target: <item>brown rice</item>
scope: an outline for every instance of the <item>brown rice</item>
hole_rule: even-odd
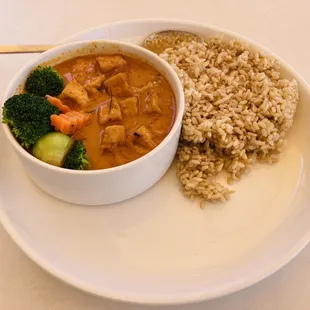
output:
[[[213,38],[204,43],[190,42],[184,42],[173,48],[166,49],[160,56],[168,62],[174,69],[182,82],[185,95],[185,111],[183,122],[180,146],[178,152],[177,173],[183,188],[185,195],[192,198],[199,197],[207,201],[223,201],[228,200],[232,191],[216,181],[216,176],[223,170],[227,171],[230,175],[227,180],[229,184],[238,179],[256,162],[265,162],[272,163],[278,161],[284,142],[285,134],[292,125],[298,101],[298,86],[295,80],[290,81],[280,77],[280,66],[274,58],[251,48],[244,43],[236,40],[226,41],[221,38]]]

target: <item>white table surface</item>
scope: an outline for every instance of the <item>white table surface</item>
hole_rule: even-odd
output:
[[[240,33],[266,46],[289,63],[310,83],[310,0],[163,0],[155,1],[139,0],[0,0],[0,44],[43,44],[54,43],[78,31],[104,23],[120,20],[138,18],[157,17],[190,19],[219,26]],[[35,310],[95,310],[99,309],[144,310],[155,308],[120,303],[92,296],[70,287],[47,274],[25,256],[13,242],[0,224],[0,310],[30,309]],[[310,310],[310,245],[300,255],[284,268],[264,281],[238,293],[215,300],[193,305],[178,306],[177,309],[248,310],[256,309],[263,310],[299,310]],[[33,55],[0,55],[0,95],[12,76],[21,65],[33,57]],[[155,307],[157,309],[167,309],[170,307]]]

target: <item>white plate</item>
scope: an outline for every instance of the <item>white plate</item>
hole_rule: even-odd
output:
[[[187,200],[181,195],[173,166],[159,183],[140,196],[126,202],[104,207],[87,207],[67,204],[50,197],[37,188],[27,177],[0,130],[1,157],[6,160],[0,160],[0,214],[3,225],[19,246],[36,262],[46,270],[68,283],[89,292],[115,299],[145,303],[180,303],[213,298],[242,289],[260,280],[274,272],[291,260],[307,243],[310,237],[309,178],[310,150],[309,146],[310,137],[309,106],[310,96],[307,84],[287,66],[284,74],[299,80],[301,101],[294,125],[289,135],[289,142],[279,163],[272,165],[258,165],[235,186],[236,193],[228,203],[217,205],[210,205],[204,210],[199,209],[198,203]],[[222,31],[190,22],[159,20],[143,20],[117,23],[85,31],[69,38],[66,42],[81,39],[114,39],[138,42],[150,32],[168,28],[183,29],[200,33],[208,36]],[[226,32],[229,37],[233,34]]]

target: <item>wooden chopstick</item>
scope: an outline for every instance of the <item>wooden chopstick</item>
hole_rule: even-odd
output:
[[[56,46],[52,45],[0,45],[0,54],[13,54],[32,53],[40,53],[52,48]]]

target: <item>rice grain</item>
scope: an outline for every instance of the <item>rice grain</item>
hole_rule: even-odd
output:
[[[248,172],[252,165],[258,162],[274,163],[278,160],[285,142],[285,135],[293,123],[293,119],[299,99],[298,94],[298,86],[296,80],[289,80],[281,78],[280,67],[276,59],[265,53],[260,52],[237,40],[226,41],[221,38],[212,38],[204,43],[190,42],[183,42],[173,48],[166,49],[160,56],[170,64],[178,75],[183,85],[185,97],[185,108],[180,145],[178,151],[177,174],[182,185],[184,194],[192,199],[198,197],[204,201],[226,201],[233,192],[215,180],[219,173],[224,170],[230,174],[227,179],[230,184],[235,180],[239,180],[244,173]]]

